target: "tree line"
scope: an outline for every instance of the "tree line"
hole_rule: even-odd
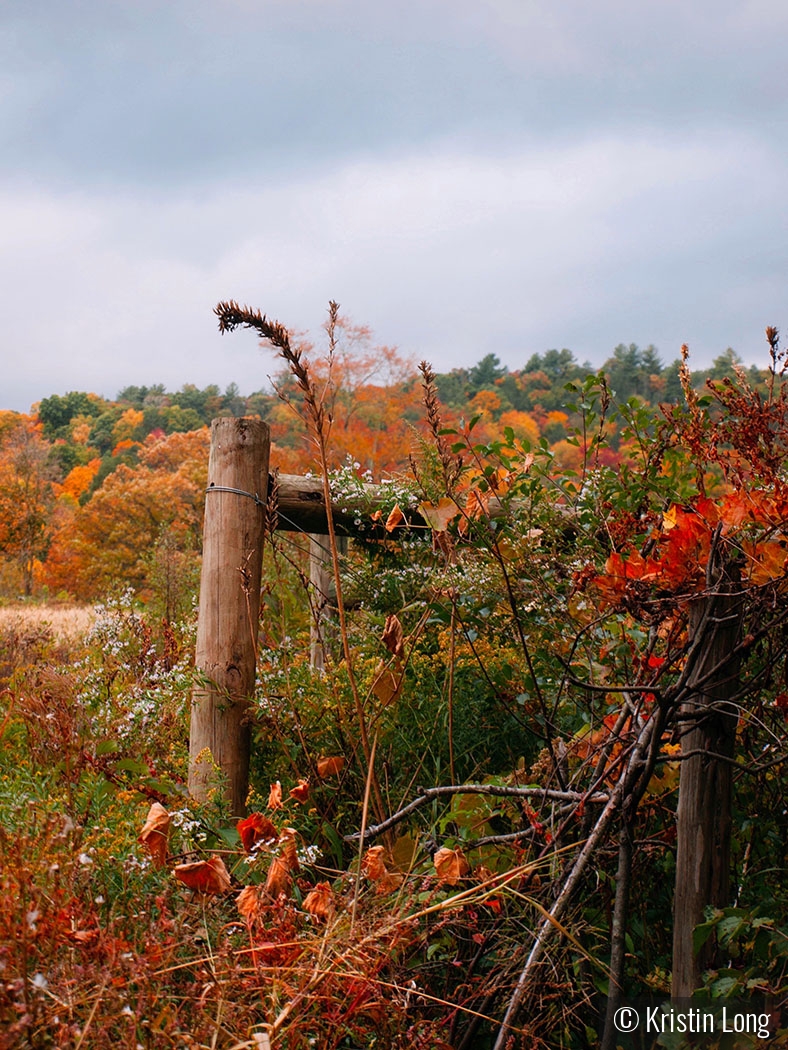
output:
[[[293,378],[284,370],[273,377],[273,387],[242,394],[238,385],[197,387],[191,383],[172,393],[162,384],[124,387],[112,401],[91,392],[76,391],[44,397],[28,414],[0,411],[0,597],[62,594],[88,601],[100,597],[107,589],[129,585],[148,598],[162,588],[179,604],[192,584],[198,565],[208,423],[215,417],[252,415],[264,418],[272,427],[272,462],[284,472],[303,473],[315,469],[314,450],[304,427],[287,402]],[[351,462],[356,472],[375,479],[404,470],[424,440],[420,386],[414,364],[393,348],[376,345],[367,328],[343,322],[331,369],[332,467]],[[593,369],[567,349],[532,354],[520,369],[509,369],[491,352],[471,367],[436,375],[435,384],[448,425],[474,424],[476,440],[488,441],[508,427],[523,442],[548,448],[560,468],[571,469],[582,461],[583,446],[571,437],[580,417],[567,386],[581,382]],[[646,404],[675,403],[681,396],[678,362],[663,364],[654,346],[618,345],[601,369],[618,400],[635,398]],[[692,378],[696,386],[744,371],[739,357],[730,349]],[[753,366],[745,374],[754,389],[763,388],[768,375]],[[607,459],[627,454],[613,433]],[[313,365],[318,381],[326,365],[317,357]]]

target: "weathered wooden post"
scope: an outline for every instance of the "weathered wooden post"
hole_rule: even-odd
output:
[[[248,790],[251,730],[247,717],[249,702],[254,692],[264,525],[268,478],[270,437],[268,425],[255,418],[222,418],[212,421],[195,662],[200,680],[194,687],[191,711],[189,789],[191,796],[204,801],[216,783],[215,765],[225,782],[225,793],[233,816],[244,815]]]
[[[697,955],[693,949],[693,930],[703,919],[706,906],[722,907],[728,904],[731,830],[732,767],[738,718],[732,700],[739,688],[740,659],[735,654],[741,628],[742,612],[741,584],[727,575],[721,580],[718,591],[696,601],[690,617],[690,639],[701,647],[689,684],[697,687],[691,699],[683,708],[683,715],[692,721],[683,735],[678,807],[677,812],[677,852],[674,903],[672,998],[688,999],[701,982],[702,973],[709,963],[710,943]]]

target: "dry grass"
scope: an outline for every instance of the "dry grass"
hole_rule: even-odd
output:
[[[14,677],[29,670],[46,666],[61,667],[68,664],[81,653],[88,632],[95,618],[95,612],[91,607],[83,606],[17,604],[0,607],[0,689],[10,684]]]
[[[81,640],[89,629],[95,618],[95,612],[92,606],[44,604],[40,605],[16,604],[0,606],[0,633],[9,628],[26,630],[47,627],[57,642],[75,643]]]

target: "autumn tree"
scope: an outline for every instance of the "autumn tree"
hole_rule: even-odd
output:
[[[377,476],[401,468],[407,459],[421,416],[417,390],[412,380],[412,364],[395,348],[375,343],[370,328],[354,324],[340,315],[336,322],[332,346],[328,354],[317,351],[307,341],[296,344],[311,368],[316,386],[324,395],[331,433],[330,452],[332,467],[340,467],[347,459],[358,464],[358,469]],[[287,470],[302,472],[315,469],[316,450],[302,419],[288,406],[296,391],[294,379],[285,369],[273,378],[281,403],[270,407],[267,420],[271,425],[273,463],[286,465]]]
[[[51,463],[48,444],[43,439],[40,426],[28,417],[22,417],[18,424],[6,431],[0,445],[0,552],[17,567],[22,592],[28,596],[33,592],[36,565],[45,557],[50,539],[50,516],[54,501],[54,484],[56,475]]]
[[[172,562],[183,561],[185,567],[197,557],[203,504],[209,439],[207,428],[189,433],[176,433],[167,437],[148,437],[139,450],[137,464],[133,466],[123,464],[106,477],[87,503],[72,514],[55,537],[48,562],[46,578],[53,588],[66,590],[83,599],[93,599],[128,585],[148,593],[152,585],[152,561],[158,551]]]

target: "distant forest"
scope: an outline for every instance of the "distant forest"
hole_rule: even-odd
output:
[[[45,397],[27,414],[0,410],[0,596],[59,594],[89,600],[126,584],[145,597],[163,586],[174,602],[172,587],[155,582],[181,561],[184,581],[198,564],[210,421],[215,417],[256,415],[270,423],[272,439],[271,465],[287,474],[315,470],[314,446],[297,411],[299,396],[285,370],[273,377],[274,388],[243,394],[237,385],[198,387],[189,383],[172,393],[163,384],[125,387],[112,402],[92,392],[75,391]],[[576,389],[595,371],[566,348],[532,355],[521,369],[510,370],[491,352],[470,368],[459,368],[436,376],[443,425],[461,430],[472,423],[475,440],[493,442],[507,430],[524,445],[541,446],[560,470],[570,470],[583,459],[582,418],[574,402]],[[372,479],[406,474],[424,446],[425,429],[421,379],[416,363],[391,348],[374,345],[368,329],[346,325],[332,367],[329,391],[333,464]],[[655,348],[620,344],[600,369],[617,402],[676,403],[683,398],[678,361],[664,366]],[[716,359],[711,368],[692,374],[694,387],[744,371],[752,387],[765,390],[769,372],[747,368],[730,348]],[[626,441],[612,430],[606,456],[612,463],[627,456]],[[310,366],[317,381],[327,382],[326,362],[316,354]]]

